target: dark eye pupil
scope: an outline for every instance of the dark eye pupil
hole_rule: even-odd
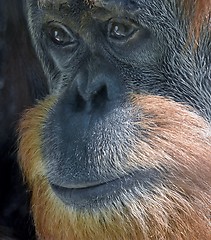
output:
[[[122,23],[111,23],[110,28],[110,36],[114,38],[121,39],[128,37],[132,34],[134,29],[130,26]]]
[[[62,29],[54,28],[52,30],[51,28],[50,34],[51,38],[53,41],[54,42],[58,44],[64,44],[68,42],[69,42],[69,37],[67,33],[64,33],[66,32]]]
[[[126,26],[125,26],[121,24],[115,24],[114,26],[113,24],[112,33],[113,35],[121,37],[124,36],[126,36],[127,32]]]
[[[64,38],[64,33],[63,32],[56,29],[53,31],[53,36],[55,40],[59,42],[63,42]]]

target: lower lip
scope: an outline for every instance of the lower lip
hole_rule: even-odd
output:
[[[163,173],[156,169],[140,169],[123,176],[120,178],[97,185],[89,187],[83,188],[67,188],[59,186],[54,184],[50,184],[53,191],[59,199],[61,199],[64,204],[74,208],[81,209],[81,210],[90,208],[93,209],[102,207],[108,204],[112,200],[119,196],[123,193],[130,192],[137,194],[135,189],[140,188],[142,192],[145,188],[148,191],[152,190],[153,186],[158,184],[163,177]]]

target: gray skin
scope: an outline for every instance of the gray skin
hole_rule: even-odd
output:
[[[133,121],[137,116],[132,114],[130,110],[129,93],[158,95],[166,97],[193,107],[201,116],[210,122],[211,116],[211,66],[210,55],[211,51],[210,32],[206,28],[202,32],[198,40],[198,48],[195,44],[195,39],[188,35],[190,28],[187,17],[182,16],[182,12],[175,0],[106,0],[99,0],[94,8],[89,7],[82,0],[56,1],[46,1],[43,5],[34,0],[26,0],[26,7],[28,22],[34,44],[48,79],[50,93],[59,99],[53,110],[49,112],[46,123],[43,127],[43,154],[46,165],[48,179],[53,189],[65,203],[79,207],[90,206],[98,197],[98,202],[108,201],[111,196],[116,194],[114,189],[121,189],[122,184],[130,189],[138,184],[140,174],[145,188],[152,192],[152,183],[156,185],[160,184],[168,173],[166,169],[162,171],[137,169],[125,177],[124,173],[132,170],[127,168],[127,159],[122,152],[129,152],[133,146],[128,137],[135,140],[136,130],[126,123]],[[59,31],[58,39],[53,38],[54,31]],[[86,197],[86,201],[82,201],[82,196]],[[114,191],[109,194],[104,195],[109,191]],[[67,194],[67,189],[72,192]],[[111,185],[105,185],[108,181]]]

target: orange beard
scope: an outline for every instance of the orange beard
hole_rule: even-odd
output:
[[[50,188],[46,177],[44,164],[42,160],[41,141],[42,127],[49,112],[56,100],[48,99],[27,112],[21,122],[20,131],[20,143],[19,147],[20,163],[27,182],[32,193],[31,204],[37,235],[40,240],[139,240],[159,239],[166,240],[206,240],[211,239],[210,219],[211,201],[211,127],[199,116],[190,109],[182,105],[158,96],[134,96],[132,100],[135,112],[141,112],[141,121],[133,123],[148,131],[147,141],[143,141],[141,137],[134,139],[134,149],[127,153],[129,163],[145,167],[153,167],[159,169],[160,165],[164,166],[171,171],[168,180],[161,185],[153,187],[153,192],[149,192],[140,186],[136,195],[125,192],[112,204],[108,204],[98,210],[78,211],[62,203]]]

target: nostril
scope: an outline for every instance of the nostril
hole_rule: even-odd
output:
[[[76,76],[76,77],[72,83],[68,92],[69,97],[72,108],[74,112],[84,112],[84,114],[88,114],[99,110],[106,107],[108,100],[113,94],[113,89],[110,89],[111,84],[110,83],[106,76],[99,74],[94,77],[89,79],[81,73]]]
[[[87,93],[83,93],[77,88],[76,92],[75,90],[74,103],[74,111],[76,112],[80,112],[84,111],[89,112],[94,110],[95,109],[99,109],[105,106],[106,103],[108,99],[108,94],[107,87],[108,86],[104,85],[99,88],[95,90],[91,91],[93,92],[88,94]]]
[[[108,99],[108,94],[107,87],[108,86],[104,85],[102,86],[101,87],[101,88],[94,92],[93,92],[91,101],[93,109],[94,108],[99,108],[103,107],[106,103]]]
[[[75,110],[79,112],[84,110],[86,106],[86,102],[84,98],[83,98],[79,92],[79,91],[76,92],[75,101]]]

